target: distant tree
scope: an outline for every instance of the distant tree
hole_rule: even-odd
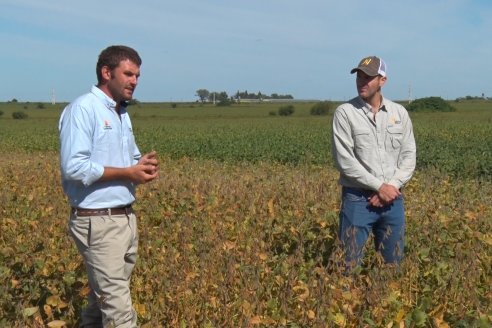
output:
[[[273,93],[269,96],[259,91],[255,94],[256,93],[250,93],[249,94],[247,90],[242,92],[241,91],[237,91],[234,96],[235,99],[256,99],[260,100],[267,99],[294,99],[294,97],[293,96],[289,94],[285,95],[280,95],[277,93]]]
[[[450,105],[450,104],[440,97],[428,97],[424,98],[417,99],[413,101],[408,105],[406,107],[408,111],[419,111],[440,112],[438,111],[445,112],[451,112],[457,110]]]
[[[284,95],[276,93],[272,93],[270,97],[272,99],[294,99],[294,97],[292,95],[288,94]]]
[[[294,106],[292,105],[284,105],[286,106],[281,106],[278,110],[278,114],[281,116],[289,116],[293,114],[295,110]]]
[[[132,106],[133,105],[138,105],[140,102],[135,98],[132,99],[128,101],[128,105]]]
[[[39,109],[45,109],[45,104],[40,102],[40,103],[37,104],[36,108]]]
[[[223,101],[225,101],[229,99],[227,92],[223,91],[221,92],[210,92],[209,97],[208,95],[208,100],[211,102],[215,101],[217,103]]]
[[[200,98],[198,99],[203,103],[209,97],[210,93],[207,89],[198,89],[196,92],[196,96]]]
[[[9,102],[16,103],[19,101],[15,98],[14,98]]]
[[[222,99],[215,105],[218,106],[222,107],[226,106],[230,106],[232,105],[232,101],[228,98],[224,98],[226,99]]]
[[[324,102],[319,102],[315,104],[311,107],[310,114],[313,115],[328,115],[331,110],[333,106],[333,105],[331,102],[327,101],[322,101]]]
[[[26,119],[28,118],[28,114],[24,112],[18,111],[17,112],[13,112],[12,115],[13,119]]]
[[[219,93],[219,98],[218,96],[219,101],[225,101],[229,100],[229,96],[228,96],[227,92],[223,91]]]
[[[481,97],[476,96],[472,96],[468,95],[465,97],[460,97],[455,99],[455,102],[466,101],[486,100],[490,100],[490,98],[485,97],[485,95],[483,92]]]
[[[4,113],[4,112],[0,110],[0,115],[1,117]]]

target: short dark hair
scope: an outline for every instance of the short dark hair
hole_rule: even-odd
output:
[[[128,60],[141,67],[142,61],[139,55],[136,50],[127,46],[121,45],[114,45],[106,48],[100,53],[96,67],[96,71],[98,83],[102,83],[102,75],[101,71],[102,67],[107,66],[111,70],[115,69],[119,65],[121,61]]]

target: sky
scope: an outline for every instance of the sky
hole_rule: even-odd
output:
[[[77,1],[55,0],[0,0],[0,60],[1,64],[0,102],[8,100],[50,102],[53,94],[58,102],[70,101],[89,90],[96,82],[95,67],[99,53],[109,45],[122,44],[135,48],[142,58],[141,74],[134,98],[143,102],[173,101],[195,101],[198,88],[234,95],[237,91],[289,94],[298,99],[329,100],[344,101],[356,96],[355,77],[349,72],[365,56],[378,55],[387,63],[388,79],[382,93],[389,99],[400,100],[437,96],[447,99],[469,96],[492,96],[492,84],[488,78],[492,76],[492,0],[391,0],[379,1],[345,0],[341,1],[319,0],[251,0],[245,1],[223,0],[147,0],[139,1],[91,0]]]

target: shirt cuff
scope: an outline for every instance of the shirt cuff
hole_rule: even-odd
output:
[[[390,180],[388,183],[388,184],[393,186],[397,189],[400,189],[402,186],[400,182],[396,180]]]
[[[375,179],[371,179],[371,180],[368,184],[369,188],[375,191],[378,191],[381,186],[383,185],[383,181],[378,180],[380,179],[374,178]]]
[[[103,176],[104,172],[104,167],[101,165],[96,163],[92,163],[92,168],[91,166],[90,174],[82,181],[85,186],[88,186],[92,184],[98,180]]]

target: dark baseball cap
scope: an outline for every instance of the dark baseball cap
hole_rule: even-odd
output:
[[[375,76],[380,75],[384,77],[386,77],[386,65],[384,61],[380,58],[376,56],[369,56],[364,58],[360,61],[360,62],[357,67],[353,68],[350,72],[352,74],[360,70],[370,76]]]

